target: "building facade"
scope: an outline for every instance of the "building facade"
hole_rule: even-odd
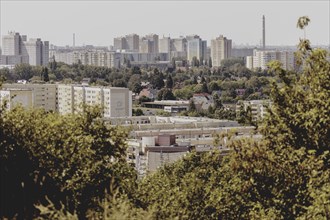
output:
[[[271,107],[272,102],[269,100],[250,100],[248,101],[239,101],[236,106],[236,114],[240,114],[241,109],[243,108],[244,111],[247,111],[248,107],[251,109],[252,119],[252,121],[258,121],[263,120],[268,113],[268,111],[267,109]]]
[[[228,39],[222,35],[221,35],[215,39],[212,39],[211,42],[211,51],[212,65],[216,67],[222,66],[221,65],[221,61],[224,59],[230,58],[231,57],[232,49],[232,40]]]
[[[126,88],[108,87],[92,87],[77,85],[53,84],[4,84],[1,93],[2,100],[9,97],[9,102],[16,103],[21,103],[24,107],[43,108],[48,111],[57,112],[61,114],[72,114],[82,112],[85,105],[92,106],[99,106],[102,110],[103,116],[107,118],[114,117],[125,117],[132,116],[132,92]],[[11,99],[12,95],[16,95],[17,97]],[[28,95],[32,98],[27,99]]]
[[[295,60],[294,51],[286,51],[266,50],[254,50],[254,55],[252,56],[247,56],[246,61],[246,67],[250,69],[259,68],[263,69],[263,70],[268,68],[268,66],[267,66],[269,62],[277,60],[281,62],[282,64],[282,68],[286,70],[294,70],[296,66],[295,64]]]
[[[14,89],[25,91],[32,91],[32,107],[37,108],[43,108],[47,111],[57,112],[57,85],[53,84],[3,84],[2,86],[2,90],[16,90]]]
[[[49,59],[49,41],[41,41],[41,38],[27,40],[27,36],[22,34],[22,37],[19,33],[13,32],[9,32],[9,34],[2,37],[3,50],[0,61],[1,61],[0,65],[14,65],[24,63],[28,63],[31,65],[38,65],[47,66]]]
[[[161,39],[159,39],[159,52],[162,53],[170,53],[171,49],[171,41],[170,37],[164,37]]]

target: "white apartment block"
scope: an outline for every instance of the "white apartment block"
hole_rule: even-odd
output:
[[[6,102],[5,108],[9,110],[19,104],[23,106],[25,108],[32,108],[33,106],[33,97],[32,90],[24,89],[7,89],[5,90],[0,90],[0,107],[2,107]]]
[[[54,84],[4,84],[3,83],[2,88],[3,91],[8,90],[16,90],[14,89],[25,91],[32,91],[32,106],[35,108],[43,108],[47,111],[51,111],[56,112],[57,110],[57,86]]]
[[[295,68],[295,58],[294,51],[280,51],[279,54],[278,60],[283,64],[282,68],[286,70],[294,70]]]
[[[74,108],[75,102],[74,104],[73,90],[73,86],[71,85],[58,85],[57,88],[57,96],[58,102],[57,100],[58,112],[61,114],[70,114],[74,113]]]
[[[144,38],[152,42],[152,47],[151,49],[152,53],[159,53],[159,36],[156,34],[149,34],[144,37]]]
[[[266,115],[267,113],[268,115],[267,109],[271,107],[272,102],[269,100],[251,100],[247,101],[239,101],[236,105],[236,112],[238,115],[241,109],[241,107],[242,105],[245,112],[249,106],[251,108],[252,118],[253,121],[259,121],[264,119]]]
[[[28,63],[31,65],[40,65],[47,66],[49,59],[49,41],[43,41],[39,38],[35,39],[31,39],[27,42],[27,37],[24,35],[21,36],[19,33],[11,32],[9,34],[2,37],[3,53],[1,56],[1,65],[14,65],[24,63]]]
[[[7,35],[4,35],[2,38],[2,55],[19,55],[21,52],[21,42],[22,40],[20,35],[18,34],[20,33],[11,32]]]
[[[199,60],[201,60],[202,56],[203,56],[202,51],[202,40],[200,38],[196,38],[194,39],[188,40],[187,45],[187,58],[190,63],[193,59],[193,57],[195,57]]]
[[[159,52],[162,53],[170,53],[171,47],[171,39],[168,37],[164,37],[161,39],[159,39]]]
[[[247,56],[246,63],[246,67],[250,69],[259,68],[263,69],[263,70],[268,68],[267,66],[270,61],[274,61],[277,60],[281,62],[282,64],[282,68],[286,70],[293,70],[295,67],[295,62],[294,51],[281,51],[269,50],[265,51],[261,50],[254,50],[254,56]]]
[[[72,112],[75,113],[79,113],[83,112],[83,106],[86,102],[86,92],[85,87],[81,87],[77,86],[76,87],[72,87],[73,97],[73,106]]]
[[[108,87],[92,87],[77,85],[53,84],[4,84],[2,90],[0,90],[2,99],[8,97],[12,99],[7,100],[13,103],[21,103],[24,107],[43,108],[48,111],[57,112],[61,114],[72,114],[82,112],[84,105],[95,106],[100,106],[103,110],[104,117],[108,118],[113,117],[125,117],[132,116],[132,92],[126,88]],[[11,95],[16,95],[13,99]]]
[[[246,56],[246,67],[249,69],[253,69],[253,56]]]
[[[103,88],[102,93],[103,91],[103,99],[104,117],[108,118],[113,117],[119,117],[132,116],[132,92],[125,88],[119,88],[113,87],[111,88]]]
[[[120,58],[119,53],[112,52],[96,51],[89,52],[85,51],[76,51],[72,52],[67,52],[71,54],[72,54],[72,59],[68,59],[73,61],[70,63],[80,63],[84,65],[88,65],[97,66],[107,67],[111,68],[114,67],[118,68],[120,64]],[[62,57],[55,55],[55,60],[58,61],[65,62],[68,58],[62,55],[65,59],[64,60],[58,59]]]
[[[212,39],[211,42],[211,51],[212,65],[216,67],[222,66],[221,65],[221,61],[224,59],[231,57],[232,49],[232,40],[228,39],[222,35],[221,35],[215,39]]]
[[[55,61],[60,62],[61,62],[71,65],[75,62],[74,61],[73,56],[74,58],[73,52],[69,51],[62,51],[50,50],[49,55],[50,58],[55,58]]]
[[[58,110],[60,114],[65,114],[76,113],[81,112],[84,104],[91,106],[100,106],[103,110],[104,117],[124,117],[132,115],[132,93],[127,88],[105,87],[90,87],[70,85],[58,85]]]
[[[185,38],[175,38],[177,39],[172,39],[171,50],[172,51],[182,52],[186,52],[187,48],[186,47],[186,42]]]

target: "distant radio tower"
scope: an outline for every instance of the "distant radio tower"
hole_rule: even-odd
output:
[[[75,47],[75,33],[73,33],[73,47]]]
[[[262,49],[265,50],[266,49],[265,38],[265,17],[263,14],[262,21],[263,19],[262,23],[263,21],[262,26],[263,24],[262,28],[263,26],[262,31]]]

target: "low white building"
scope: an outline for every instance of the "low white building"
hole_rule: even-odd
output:
[[[77,85],[53,84],[3,84],[3,91],[4,96],[8,94],[7,90],[20,91],[20,97],[23,97],[23,93],[31,93],[32,97],[32,107],[37,108],[43,108],[48,111],[58,112],[61,114],[70,114],[82,112],[84,105],[99,106],[103,111],[104,117],[125,117],[132,116],[132,92],[126,88],[108,87],[93,87]]]
[[[252,118],[253,121],[258,121],[264,119],[267,114],[268,114],[267,109],[271,107],[271,103],[272,104],[270,100],[250,100],[248,101],[241,101],[237,103],[236,108],[236,113],[239,114],[239,110],[240,112],[242,105],[246,112],[249,106],[251,108]]]

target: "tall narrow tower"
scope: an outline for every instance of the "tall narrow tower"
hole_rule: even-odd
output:
[[[75,33],[73,33],[73,48],[75,48]]]
[[[262,32],[262,49],[265,50],[266,49],[265,38],[265,17],[263,14],[262,20],[263,24],[261,25],[263,25]]]

